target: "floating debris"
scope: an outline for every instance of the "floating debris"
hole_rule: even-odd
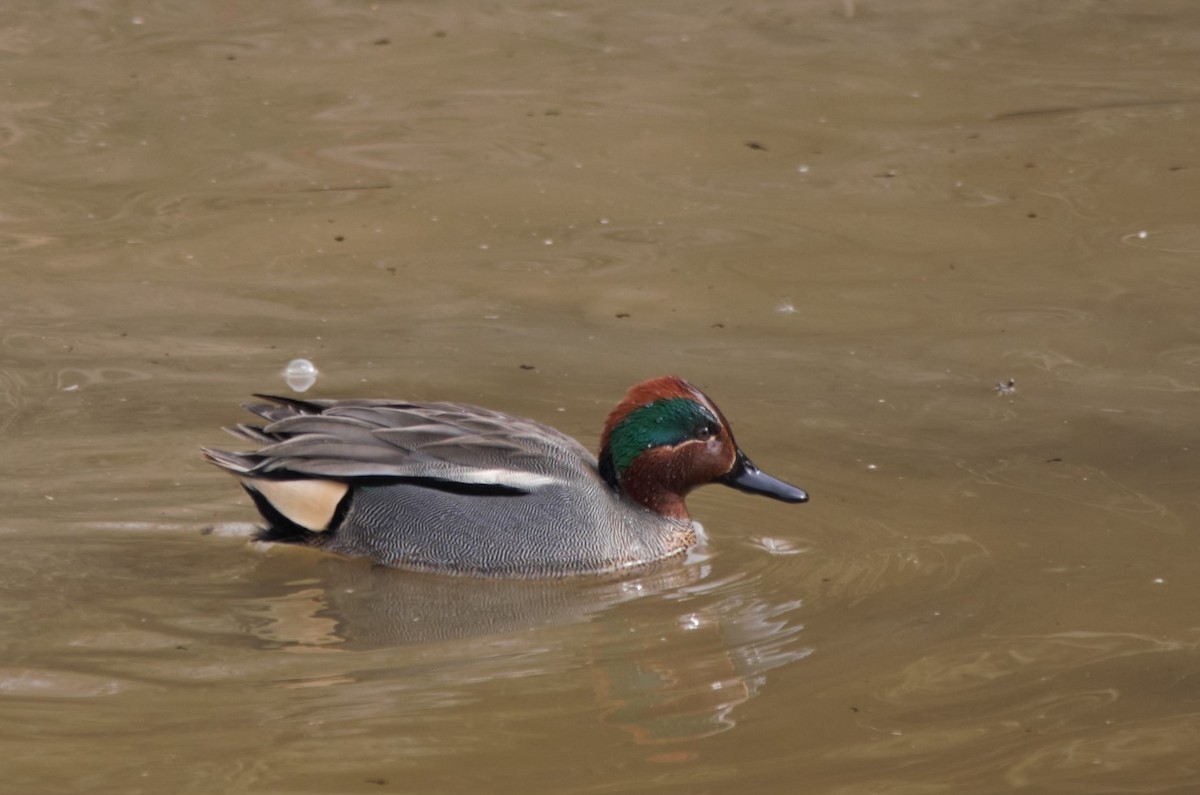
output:
[[[777,538],[765,536],[752,540],[751,544],[772,555],[785,556],[804,554],[810,551],[811,547],[790,539]]]
[[[1016,390],[1015,379],[1010,378],[1005,381],[996,382],[995,390],[997,395],[1002,396],[1009,396],[1015,393]]]

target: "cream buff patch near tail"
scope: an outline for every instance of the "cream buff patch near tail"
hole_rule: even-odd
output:
[[[338,505],[348,490],[348,484],[335,481],[314,479],[280,480],[241,477],[240,481],[247,487],[259,493],[281,514],[294,523],[313,532],[320,532],[328,529]]]

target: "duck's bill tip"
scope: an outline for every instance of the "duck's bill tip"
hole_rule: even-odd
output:
[[[719,482],[731,487],[750,493],[766,496],[789,503],[800,503],[807,502],[809,498],[807,492],[761,471],[740,451],[733,467],[725,476],[719,478]]]

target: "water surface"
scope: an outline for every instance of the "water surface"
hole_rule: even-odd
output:
[[[1196,406],[1200,385],[1200,68],[1200,13],[1188,2],[866,2],[441,5],[326,2],[110,2],[10,3],[0,35],[0,498],[4,503],[0,622],[1,789],[10,792],[806,792],[814,793],[1191,792],[1200,789],[1200,618]],[[462,400],[536,417],[595,446],[604,416],[630,383],[679,372],[713,395],[757,464],[811,492],[812,503],[792,507],[713,487],[689,500],[710,541],[690,562],[618,581],[500,583],[417,576],[209,531],[254,520],[235,484],[198,458],[252,391],[283,391],[282,368],[303,355],[322,373],[310,395]]]

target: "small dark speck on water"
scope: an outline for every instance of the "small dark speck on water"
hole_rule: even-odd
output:
[[[760,151],[767,151],[767,147],[761,143],[756,141],[748,141],[745,145],[749,148],[753,150]]]
[[[1061,457],[1054,457],[1052,458],[1046,459],[1045,463],[1056,463],[1064,461]]]
[[[632,314],[624,312],[614,314],[616,318],[621,319],[630,318]]]
[[[521,370],[531,371],[536,369],[534,365],[528,364],[520,364],[519,366]]]
[[[345,236],[341,235],[338,235],[333,238],[337,242],[342,242],[345,240]]]
[[[390,44],[390,39],[385,37],[383,38],[379,38],[374,40],[373,44],[377,46],[384,46]]]

